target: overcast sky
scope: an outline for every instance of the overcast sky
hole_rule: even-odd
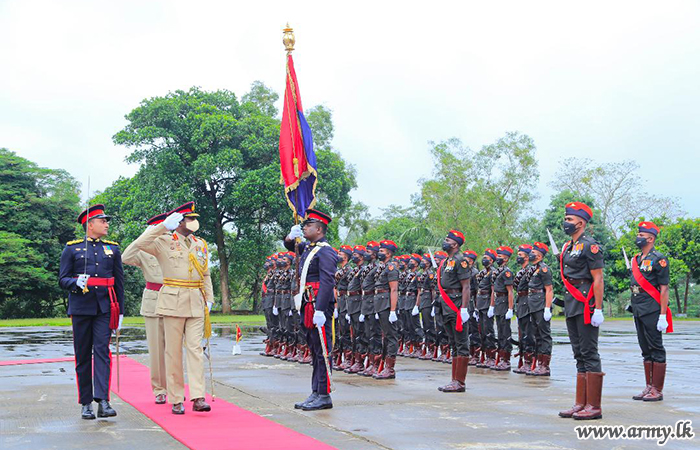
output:
[[[352,197],[371,206],[373,212],[392,203],[407,205],[419,179],[432,173],[427,141],[456,137],[475,150],[511,131],[520,131],[534,138],[541,171],[539,208],[545,207],[552,192],[546,185],[555,175],[558,160],[575,155],[602,161],[637,160],[649,192],[681,198],[681,206],[692,216],[700,215],[698,172],[700,165],[700,3],[696,1],[639,2],[419,2],[361,2],[255,1],[0,1],[0,144],[45,167],[66,169],[83,183],[90,173],[92,189],[104,189],[120,175],[131,176],[139,167],[125,163],[126,149],[112,145],[111,137],[126,124],[123,116],[146,98],[197,85],[208,90],[229,89],[241,96],[258,79],[282,94],[284,88],[285,56],[281,30],[288,20],[296,35],[295,63],[305,109],[321,103],[333,110],[336,130],[334,146],[357,169],[359,186]]]

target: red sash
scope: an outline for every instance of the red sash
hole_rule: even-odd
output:
[[[118,328],[120,311],[119,305],[114,287],[114,277],[107,278],[95,277],[90,277],[87,281],[87,286],[100,287],[107,287],[108,293],[110,300],[110,318],[109,329],[115,330]]]
[[[661,304],[661,296],[659,290],[650,283],[647,279],[643,277],[638,265],[637,258],[639,254],[632,257],[632,273],[635,280],[645,292],[651,296],[660,306]],[[666,332],[671,333],[673,332],[672,319],[672,313],[668,304],[667,306],[666,317],[668,326]]]
[[[319,282],[307,282],[306,286],[311,288],[307,290],[308,294],[308,298],[307,301],[303,307],[302,316],[303,323],[305,327],[310,329],[313,328],[313,317],[315,310],[314,303],[320,286]]]
[[[450,309],[456,313],[457,319],[455,328],[457,332],[462,332],[463,329],[461,315],[460,311],[446,293],[441,285],[440,278],[441,269],[446,261],[447,260],[443,260],[438,268],[437,275],[437,285],[442,298]]]
[[[589,303],[590,299],[593,298],[594,290],[594,283],[592,283],[587,297],[584,297],[580,290],[570,283],[564,275],[563,256],[569,242],[566,242],[563,246],[560,256],[560,272],[563,283],[568,292],[578,301],[584,303],[584,324],[591,324],[591,313]]]

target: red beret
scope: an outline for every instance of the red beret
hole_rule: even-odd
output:
[[[566,205],[566,215],[572,215],[577,216],[582,218],[588,222],[592,218],[593,214],[591,208],[585,204],[580,202],[571,202]]]
[[[505,255],[509,257],[512,255],[513,251],[513,250],[511,247],[507,246],[501,246],[497,248],[497,254]]]
[[[384,248],[394,252],[396,251],[398,247],[393,241],[389,240],[382,240],[380,243],[380,248]]]
[[[484,250],[484,255],[491,257],[494,261],[496,258],[496,252],[492,249],[488,248]]]
[[[367,241],[366,248],[369,250],[375,250],[375,251],[379,248],[380,244],[378,242],[374,241],[369,241],[368,243]]]
[[[518,247],[518,251],[521,251],[525,253],[530,253],[533,247],[531,245],[527,244],[523,244]]]
[[[638,231],[640,232],[644,232],[652,234],[655,236],[657,236],[660,230],[659,227],[652,222],[648,221],[643,221],[645,222],[640,222],[638,226]]]
[[[535,242],[532,247],[533,247],[534,250],[537,250],[544,254],[546,254],[549,250],[548,246],[545,244],[541,242]]]
[[[339,250],[341,251],[339,252],[347,253],[345,254],[351,255],[353,251],[353,248],[347,245],[342,245]]]
[[[471,250],[467,250],[462,254],[466,257],[468,257],[474,260],[476,260],[477,256],[477,253]]]
[[[447,237],[457,242],[459,246],[463,245],[465,241],[464,235],[460,231],[454,230],[450,230],[447,235]]]

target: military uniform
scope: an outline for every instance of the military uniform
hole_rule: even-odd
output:
[[[274,305],[278,312],[279,322],[279,333],[281,344],[278,352],[274,355],[276,358],[285,359],[292,355],[295,344],[295,333],[292,314],[292,285],[294,274],[292,268],[287,268],[287,264],[294,258],[287,253],[282,253],[278,259],[278,268],[279,272],[276,281]]]
[[[398,295],[397,314],[399,318],[397,325],[399,340],[399,346],[398,355],[407,357],[410,352],[410,344],[409,329],[407,325],[407,318],[408,314],[406,310],[406,305],[407,301],[406,294],[407,283],[406,281],[408,273],[406,264],[405,255],[400,255],[393,258],[399,267],[398,288]]]
[[[495,300],[494,311],[494,315],[496,319],[498,356],[497,363],[492,369],[499,371],[510,371],[511,367],[510,360],[512,349],[511,336],[512,338],[511,322],[511,318],[507,317],[509,310],[509,306],[512,302],[512,290],[514,275],[511,269],[505,263],[494,272],[493,277],[493,287]],[[502,246],[497,249],[497,254],[506,256],[508,259],[512,254],[513,250],[510,247]]]
[[[346,315],[349,315],[347,302],[348,294],[348,286],[349,282],[348,275],[351,271],[351,267],[349,262],[342,267],[338,269],[335,275],[336,279],[338,322],[338,335],[336,341],[338,355],[335,364],[339,370],[344,370],[348,368],[352,365],[352,346],[350,328],[350,321],[346,320]],[[352,248],[348,246],[342,246],[339,251],[347,254],[350,259],[352,252]]]
[[[440,295],[437,286],[437,275],[436,273],[434,300],[434,305],[436,336],[436,351],[432,359],[434,361],[444,363],[451,363],[451,352],[448,337],[445,330],[444,319],[440,306]],[[434,257],[439,267],[441,261],[447,258],[447,254],[441,251],[435,253]],[[439,356],[437,354],[439,350]]]
[[[495,367],[496,361],[496,343],[493,318],[488,316],[488,311],[491,304],[491,300],[493,289],[493,273],[496,271],[490,266],[481,270],[477,275],[478,288],[477,292],[476,305],[479,315],[479,319],[481,346],[481,355],[480,362],[476,367],[489,368]],[[496,258],[494,250],[487,249],[486,252],[495,261]]]
[[[367,265],[367,272],[362,281],[362,290],[363,296],[362,301],[361,312],[364,322],[364,332],[369,346],[368,353],[368,357],[366,369],[358,373],[364,376],[372,376],[376,373],[381,361],[382,338],[379,322],[375,315],[374,300],[374,294],[376,274],[378,267],[378,262],[374,261]],[[367,250],[373,249],[378,250],[379,244],[373,241],[367,243]]]
[[[59,284],[62,289],[69,291],[67,313],[71,318],[75,356],[76,383],[78,387],[78,401],[83,407],[83,419],[95,419],[90,405],[95,399],[99,404],[98,416],[105,417],[117,415],[108,403],[110,397],[111,363],[111,353],[109,347],[112,330],[119,327],[119,316],[124,309],[124,275],[119,245],[115,242],[87,237],[87,238],[68,242],[62,251],[59,272]],[[79,215],[78,222],[88,227],[87,221],[97,219],[110,219],[104,212],[104,205],[93,205]],[[78,284],[78,278],[82,275],[88,275],[86,290],[81,289]]]
[[[395,377],[395,363],[398,350],[398,339],[399,333],[398,326],[398,317],[397,310],[392,310],[391,299],[391,290],[390,283],[395,282],[398,284],[399,273],[397,263],[393,258],[383,262],[379,262],[375,274],[375,289],[374,304],[375,312],[379,317],[379,322],[382,334],[382,348],[381,352],[383,363],[379,365],[384,368],[377,373],[373,374],[373,377],[379,379],[389,379]],[[396,249],[396,245],[390,241],[381,241],[381,248]],[[396,316],[397,320],[394,322],[390,321],[392,312]],[[398,297],[396,306],[398,308]]]
[[[214,302],[213,289],[208,265],[209,253],[207,242],[193,234],[186,236],[176,230],[171,234],[167,233],[167,227],[162,223],[143,233],[134,243],[137,248],[156,257],[163,273],[164,286],[160,289],[156,309],[156,314],[163,316],[166,342],[165,351],[167,378],[168,401],[174,406],[173,412],[179,414],[184,413],[184,409],[175,412],[185,400],[183,364],[183,338],[185,346],[190,399],[204,402],[205,392],[204,363],[201,342],[205,335],[205,318],[209,316],[207,302]],[[176,209],[170,213],[182,213],[185,217],[193,215],[194,203],[190,202]]]
[[[423,268],[417,280],[418,290],[418,303],[424,339],[424,343],[423,352],[419,359],[431,359],[436,353],[436,336],[435,323],[433,315],[435,281],[435,273],[429,265],[431,260],[424,256],[422,264]]]
[[[122,263],[140,268],[146,281],[146,285],[143,291],[140,313],[144,318],[149,357],[149,367],[152,392],[156,397],[156,403],[165,403],[167,380],[165,364],[165,334],[163,318],[156,314],[156,306],[159,292],[163,285],[163,275],[157,259],[152,255],[138,249],[133,242],[125,250],[122,256]],[[159,225],[165,218],[165,214],[160,214],[152,218],[147,222],[149,226]]]
[[[531,267],[533,271],[529,278],[528,289],[528,307],[530,314],[530,320],[532,327],[533,336],[535,343],[535,364],[532,365],[532,370],[527,373],[528,375],[543,376],[550,376],[550,371],[549,366],[551,358],[552,349],[551,320],[545,320],[544,316],[544,312],[546,305],[545,292],[547,287],[552,286],[552,271],[542,260]],[[542,243],[537,242],[533,245],[533,249],[539,251],[544,255],[548,251],[548,247]]]
[[[476,307],[476,302],[478,287],[478,283],[477,276],[479,272],[474,265],[478,254],[470,250],[463,252],[464,257],[471,259],[470,268],[471,275],[470,282],[470,298],[468,306],[469,318],[467,322],[467,327],[469,336],[470,348],[469,366],[475,366],[478,364],[481,345],[480,326],[478,320],[478,311]]]
[[[278,316],[273,314],[273,310],[275,294],[275,264],[276,258],[270,257],[266,263],[267,267],[267,272],[262,283],[262,307],[266,322],[266,329],[267,333],[266,346],[261,355],[270,357],[274,355],[274,351],[278,347],[276,331],[279,325]]]
[[[347,287],[348,293],[346,302],[348,311],[350,317],[353,358],[353,363],[349,368],[345,369],[345,373],[357,373],[364,369],[364,362],[367,355],[368,342],[363,331],[363,323],[359,321],[362,304],[362,293],[361,289],[362,279],[362,274],[365,266],[361,260],[356,262],[357,266],[350,270],[347,275],[348,283]],[[355,246],[353,252],[362,258],[366,251],[364,246]]]
[[[515,373],[524,374],[532,369],[533,358],[535,349],[535,344],[533,326],[530,315],[530,311],[528,303],[528,287],[530,278],[534,272],[533,267],[524,262],[524,264],[519,271],[515,274],[513,284],[516,294],[515,314],[517,318],[519,340],[519,358],[518,367],[512,371]],[[528,244],[519,245],[518,251],[525,253],[528,257],[533,247]]]

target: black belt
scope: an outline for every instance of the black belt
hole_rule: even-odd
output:
[[[339,290],[338,293],[340,295],[347,295],[348,291],[346,290]]]
[[[527,296],[529,291],[527,290],[522,290],[524,291],[518,291],[517,294],[519,297]]]
[[[409,292],[405,294],[408,296],[416,296],[417,294],[417,292]]]
[[[479,291],[478,289],[478,294],[481,295],[490,295],[491,293],[491,289],[480,289]]]
[[[444,292],[447,294],[461,294],[462,292],[462,290],[460,289],[444,289]]]
[[[591,279],[573,279],[567,278],[567,279],[571,284],[575,286],[579,286],[585,284],[589,284],[593,282],[593,280]]]
[[[373,290],[369,290],[367,291],[363,290],[362,293],[364,295],[373,295],[374,293],[374,291]]]
[[[350,296],[354,296],[361,295],[362,293],[362,291],[348,291],[347,295]]]
[[[531,294],[535,294],[542,293],[545,291],[542,289],[529,289],[528,293]]]
[[[374,293],[377,294],[387,293],[391,291],[387,289],[375,289]]]
[[[495,297],[503,297],[508,295],[508,292],[495,292]]]

